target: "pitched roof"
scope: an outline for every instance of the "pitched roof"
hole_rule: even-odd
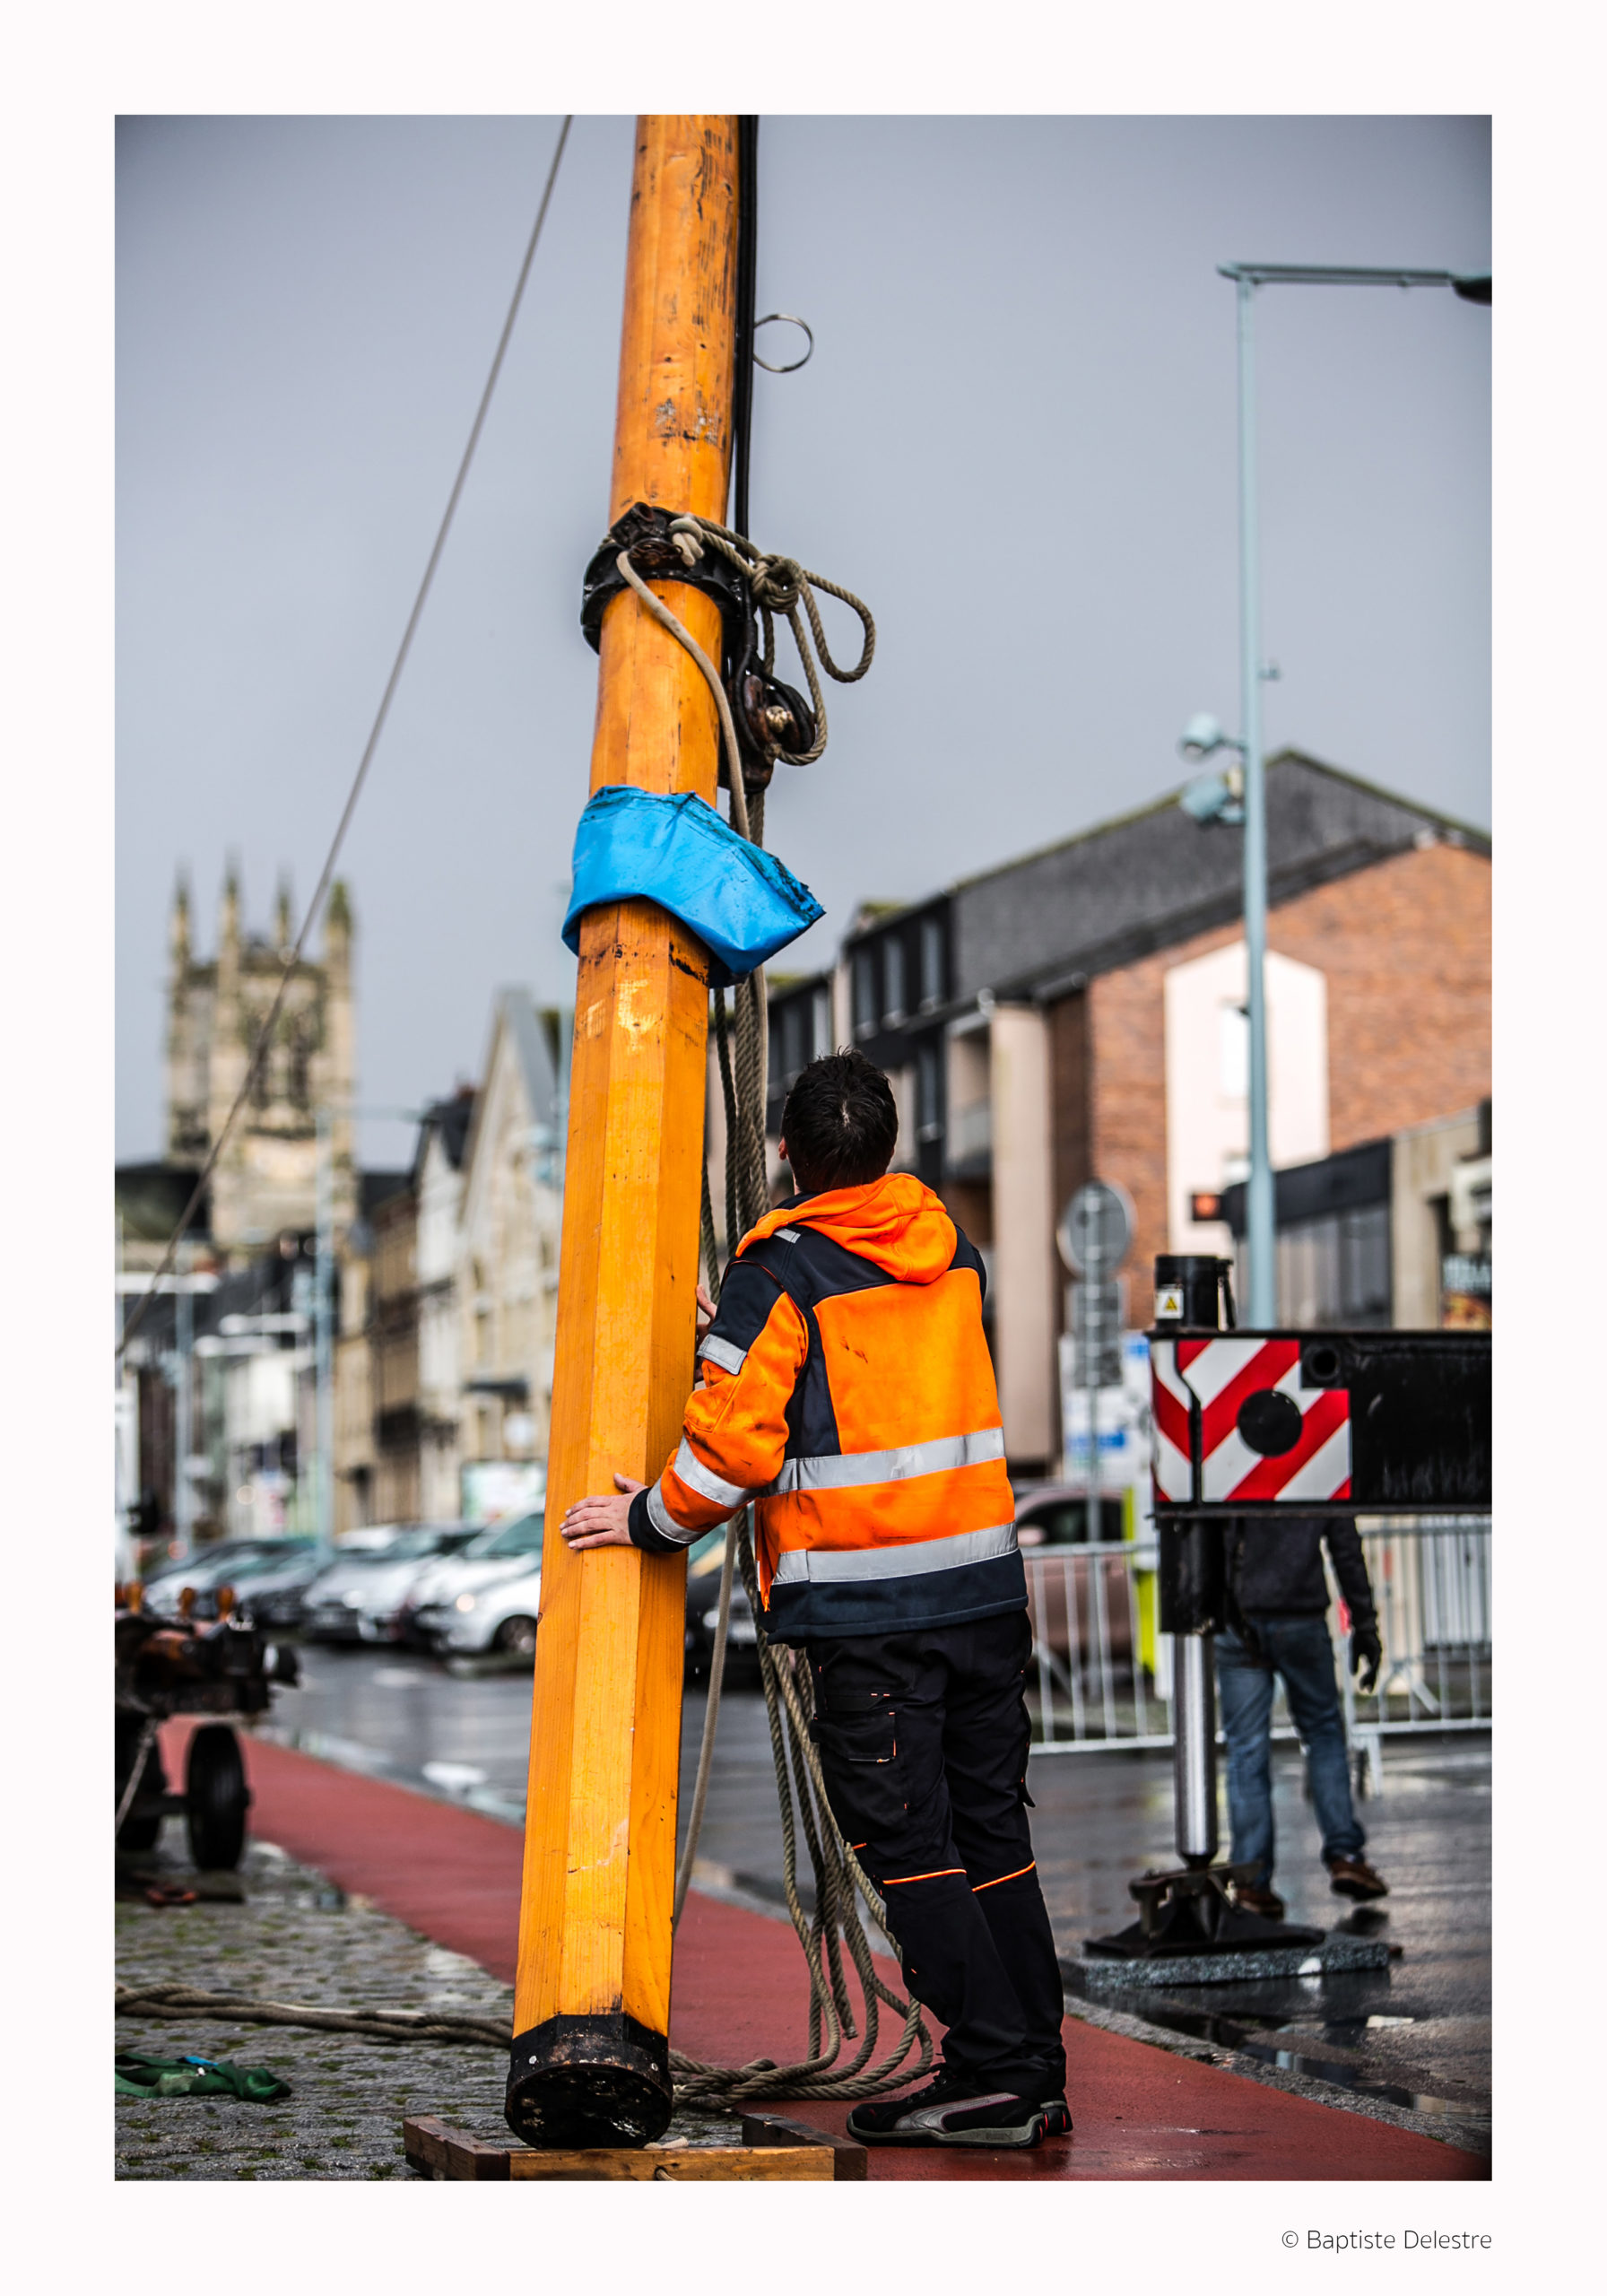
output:
[[[1180,809],[1176,794],[951,887],[954,995],[968,1001],[984,987],[1015,996],[1033,993],[1121,965],[1230,920],[1242,913],[1242,839],[1229,829],[1203,830]],[[1269,900],[1273,904],[1401,852],[1427,834],[1489,856],[1489,834],[1290,749],[1267,761]]]
[[[359,1172],[359,1215],[369,1220],[387,1201],[405,1190],[410,1185],[412,1175],[409,1170],[382,1170]]]
[[[471,1125],[478,1097],[474,1087],[464,1083],[451,1097],[431,1103],[424,1111],[417,1135],[412,1175],[416,1185],[421,1176],[430,1138],[438,1140],[452,1170],[462,1170]]]
[[[528,988],[508,986],[497,992],[482,1088],[474,1097],[462,1152],[462,1167],[467,1174],[472,1170],[499,1046],[505,1042],[516,1064],[533,1124],[554,1124],[557,1118],[559,1098],[556,1067],[547,1031]]]
[[[117,1166],[115,1174],[115,1209],[123,1224],[124,1238],[130,1242],[166,1244],[187,1207],[197,1177],[197,1170],[160,1161]],[[204,1195],[188,1235],[196,1241],[209,1239],[209,1196]]]

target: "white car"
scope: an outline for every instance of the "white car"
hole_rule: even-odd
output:
[[[535,1649],[542,1574],[538,1564],[534,1569],[521,1568],[517,1576],[461,1589],[443,1611],[432,1605],[430,1636],[432,1647],[442,1655],[495,1653],[513,1658],[532,1659]]]
[[[426,1566],[405,1598],[404,1638],[431,1648],[440,1647],[448,1623],[473,1613],[457,1607],[465,1594],[478,1599],[502,1582],[526,1576],[539,1565],[544,1522],[543,1513],[532,1512],[487,1527],[456,1555]]]
[[[477,1535],[471,1526],[457,1525],[390,1526],[381,1544],[354,1551],[343,1548],[334,1562],[306,1590],[301,1627],[308,1640],[338,1642],[397,1640],[397,1622],[404,1598],[424,1566],[462,1548]]]

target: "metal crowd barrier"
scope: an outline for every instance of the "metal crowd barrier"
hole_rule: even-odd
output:
[[[1156,1578],[1160,1546],[1153,1540],[1065,1544],[1023,1552],[1037,1680],[1033,1753],[1170,1747],[1169,1682],[1157,1679]]]
[[[1382,1742],[1385,1737],[1490,1730],[1492,1719],[1490,1518],[1460,1515],[1410,1518],[1365,1517],[1357,1519],[1378,1612],[1385,1657],[1375,1692],[1363,1698],[1344,1665],[1345,1643],[1336,1597],[1329,1616],[1350,1744],[1366,1761],[1370,1791],[1383,1789]],[[1033,1637],[1033,1755],[1172,1748],[1168,1639],[1157,1633],[1155,1578],[1160,1548],[1151,1540],[1057,1544],[1023,1552]],[[1294,1738],[1280,1693],[1273,1718],[1274,1737]]]
[[[1490,1583],[1490,1518],[1487,1516],[1446,1515],[1410,1518],[1359,1517],[1358,1524],[1377,1610],[1385,1657],[1374,1693],[1364,1698],[1342,1666],[1341,1675],[1348,1736],[1367,1758],[1370,1791],[1381,1793],[1383,1738],[1446,1732],[1486,1732],[1492,1725],[1492,1642]]]

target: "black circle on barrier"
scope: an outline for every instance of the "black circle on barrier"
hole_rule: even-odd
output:
[[[1326,1343],[1308,1347],[1305,1353],[1301,1372],[1305,1378],[1320,1385],[1337,1380],[1341,1368],[1339,1351]]]
[[[1288,1395],[1272,1390],[1260,1390],[1249,1396],[1240,1406],[1236,1422],[1238,1431],[1248,1448],[1264,1457],[1279,1457],[1294,1448],[1300,1438],[1303,1422],[1299,1408]]]

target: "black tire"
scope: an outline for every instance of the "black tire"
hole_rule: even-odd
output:
[[[533,1660],[536,1646],[537,1621],[528,1615],[515,1615],[503,1622],[493,1638],[493,1648],[502,1656]]]
[[[226,1871],[238,1865],[244,1847],[247,1813],[250,1800],[239,1741],[233,1729],[226,1724],[212,1724],[197,1729],[191,1739],[187,1770],[186,1815],[192,1864],[200,1871]]]
[[[134,1854],[146,1853],[156,1848],[163,1815],[160,1809],[127,1817],[117,1835],[117,1849]],[[132,1726],[119,1716],[117,1728],[116,1785],[119,1803],[127,1780],[128,1769],[137,1748],[141,1727],[139,1718],[132,1718]],[[158,1743],[153,1740],[145,1755],[135,1801],[154,1800],[166,1793],[167,1782]]]

